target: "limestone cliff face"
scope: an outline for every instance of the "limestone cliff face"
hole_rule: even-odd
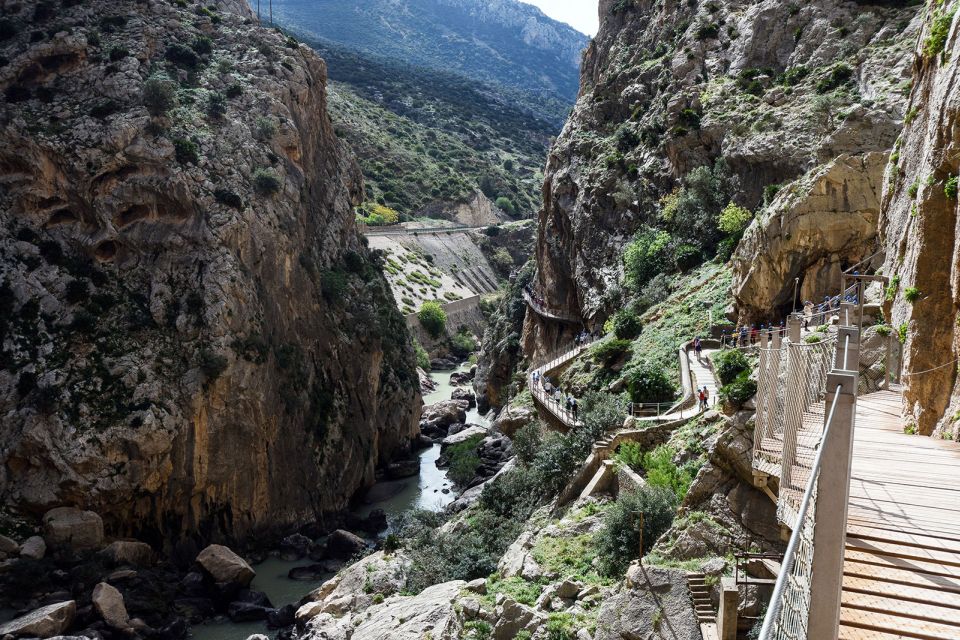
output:
[[[195,533],[215,539],[342,508],[356,491],[373,481],[376,467],[405,451],[418,430],[419,392],[406,330],[373,256],[355,232],[352,209],[363,190],[358,168],[335,136],[326,112],[326,65],[308,49],[254,24],[243,4],[178,6],[164,0],[109,2],[62,3],[5,3],[0,86],[6,97],[0,116],[0,326],[3,348],[0,375],[0,492],[6,503],[26,513],[70,503],[101,512],[111,533],[155,539]]]
[[[537,254],[539,286],[551,306],[579,313],[593,327],[618,307],[622,248],[642,224],[657,225],[658,203],[689,171],[723,158],[740,183],[735,198],[742,206],[757,210],[767,187],[784,185],[820,167],[820,187],[796,185],[813,195],[849,185],[878,184],[877,158],[864,155],[892,148],[902,116],[911,40],[919,24],[915,9],[877,3],[831,0],[798,3],[764,0],[693,3],[677,0],[601,0],[601,30],[585,54],[579,102],[548,160]],[[808,255],[800,247],[815,240],[775,238],[786,225],[779,219],[788,213],[760,216],[755,234],[737,257],[738,280],[745,280],[744,294],[778,296],[770,280],[809,273],[808,282],[825,280],[821,251]],[[528,317],[526,347],[543,350],[559,339],[557,328]],[[877,207],[867,194],[852,195],[850,216],[877,216]],[[755,250],[772,251],[773,274],[749,271]],[[782,205],[800,212],[830,204],[822,201],[802,205],[793,198]],[[867,237],[839,240],[856,256]],[[825,167],[844,154],[848,159]]]
[[[921,433],[957,437],[956,415],[960,409],[957,358],[960,353],[960,333],[957,316],[960,309],[960,251],[956,178],[960,171],[960,42],[957,13],[960,4],[955,0],[931,6],[917,49],[908,121],[888,167],[881,228],[887,256],[883,272],[892,278],[885,306],[886,318],[904,342],[904,380],[908,414],[912,414]]]

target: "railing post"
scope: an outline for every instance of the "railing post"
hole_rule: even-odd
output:
[[[852,365],[858,368],[859,364],[860,340],[860,332],[857,327],[847,326],[841,326],[838,331],[838,336],[835,360],[833,367],[834,370],[851,370],[847,365]]]
[[[857,322],[856,307],[853,303],[841,301],[839,314],[840,318],[839,322],[841,326],[858,326]]]
[[[785,408],[780,483],[781,494],[780,503],[784,502],[783,490],[792,486],[791,479],[798,441],[798,431],[802,423],[802,412],[799,408],[800,404],[799,398],[807,391],[802,386],[802,382],[800,369],[802,362],[798,355],[800,347],[798,343],[790,342],[788,346],[787,355],[787,379],[785,389]]]
[[[856,371],[835,371],[828,375],[825,414],[828,418],[833,411],[833,423],[826,432],[821,448],[823,454],[817,487],[815,511],[816,524],[813,533],[813,559],[810,589],[811,599],[807,635],[807,639],[837,638],[839,624],[848,506],[850,490],[858,375]]]
[[[801,337],[802,319],[798,314],[794,313],[788,317],[788,334],[789,340],[793,343],[799,343]]]

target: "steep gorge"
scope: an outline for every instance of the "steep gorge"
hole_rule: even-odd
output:
[[[596,328],[622,303],[622,248],[642,228],[680,227],[683,222],[664,220],[664,201],[694,169],[722,160],[733,185],[731,200],[757,214],[733,260],[738,311],[746,319],[759,319],[762,310],[789,305],[794,277],[803,280],[803,296],[823,296],[840,264],[848,265],[863,257],[875,240],[884,154],[893,146],[905,109],[911,47],[920,21],[913,3],[728,1],[701,3],[603,0],[601,31],[585,54],[580,98],[548,161],[537,252],[537,284],[550,306],[580,314],[589,327]],[[531,315],[526,322],[526,352],[543,352],[567,336]],[[830,253],[813,237],[838,207],[864,225],[836,224]],[[686,238],[676,237],[673,248],[710,232],[709,228],[689,230]]]
[[[38,514],[57,505],[74,505],[100,512],[111,535],[134,535],[155,543],[194,534],[206,539],[233,536],[342,509],[355,492],[373,482],[376,468],[407,452],[418,432],[419,392],[407,330],[375,260],[355,231],[353,209],[362,197],[362,177],[348,150],[336,137],[326,111],[326,67],[313,52],[276,32],[255,27],[245,3],[200,4],[126,0],[122,2],[5,3],[0,86],[6,96],[0,121],[0,217],[2,333],[0,487],[4,502],[24,514]]]

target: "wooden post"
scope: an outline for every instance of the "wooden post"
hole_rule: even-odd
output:
[[[788,346],[788,368],[784,402],[785,408],[782,457],[781,464],[780,487],[782,493],[783,489],[792,487],[791,481],[793,464],[796,455],[798,432],[802,422],[802,413],[798,413],[793,409],[797,403],[796,397],[806,393],[806,389],[802,389],[798,366],[800,359],[794,356],[794,350],[803,348],[797,343],[790,342]]]
[[[816,525],[813,534],[813,546],[814,552],[810,590],[811,596],[807,639],[837,638],[840,613],[848,505],[850,489],[858,376],[856,372],[835,372],[828,374],[825,414],[827,420],[833,410],[833,421],[821,445],[823,456],[819,475],[815,508]]]
[[[644,534],[643,530],[644,526],[644,516],[643,512],[640,512],[639,517],[639,559],[642,565],[643,551],[643,540]]]

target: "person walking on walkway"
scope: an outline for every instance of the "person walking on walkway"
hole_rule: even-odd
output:
[[[705,404],[706,400],[704,390],[700,389],[698,393],[699,407],[700,410],[704,410],[706,405]]]
[[[702,361],[702,342],[699,336],[695,338],[694,344],[694,348],[697,361]]]
[[[578,403],[576,398],[571,398],[571,411],[575,422],[578,416]]]
[[[705,386],[703,387],[704,407],[705,411],[709,409],[710,395],[708,388]]]

